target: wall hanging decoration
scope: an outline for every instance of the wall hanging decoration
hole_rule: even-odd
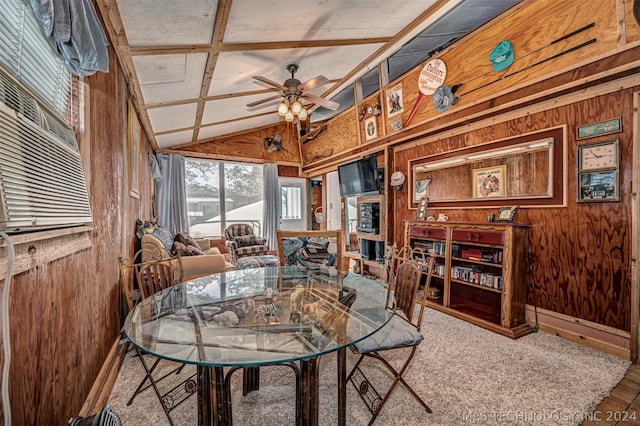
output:
[[[577,128],[577,139],[583,139],[592,137],[620,132],[622,131],[621,117],[612,119],[587,125],[581,126]]]
[[[578,145],[577,150],[577,202],[604,202],[619,201],[619,139],[613,139],[597,143]]]
[[[472,169],[473,198],[503,197],[505,196],[506,178],[506,166],[504,165],[490,167],[477,169]]]
[[[372,116],[364,120],[365,136],[365,140],[368,141],[377,138],[378,136],[376,117]]]
[[[139,178],[138,171],[140,143],[140,124],[138,120],[137,115],[132,103],[128,102],[128,132],[129,166],[129,189],[131,197],[139,198],[138,180]]]

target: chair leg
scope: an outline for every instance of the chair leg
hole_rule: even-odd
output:
[[[175,426],[175,425],[170,415],[169,411],[163,403],[162,404],[163,397],[159,391],[154,380],[151,375],[152,372],[147,365],[146,361],[144,359],[140,350],[136,346],[136,351],[141,361],[147,375],[147,377],[151,384],[156,394],[164,412],[171,426]]]
[[[385,358],[375,352],[364,355],[360,354],[360,356],[350,373],[347,380],[351,381],[357,389],[360,396],[367,405],[372,415],[368,425],[372,425],[385,404],[396,387],[400,382],[409,392],[425,409],[429,413],[433,413],[430,408],[424,401],[411,387],[402,376],[405,372],[414,356],[418,346],[413,346],[411,352],[398,372]],[[393,374],[394,380],[383,397],[381,397],[370,382],[362,372],[359,367],[365,356],[377,359],[384,364],[387,369]]]

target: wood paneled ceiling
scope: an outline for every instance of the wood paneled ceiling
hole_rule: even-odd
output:
[[[315,1],[280,0],[96,0],[118,58],[129,78],[134,100],[143,126],[156,148],[167,149],[215,139],[219,137],[277,123],[282,119],[277,113],[278,99],[247,109],[246,104],[277,94],[272,87],[251,78],[258,75],[279,83],[290,77],[286,64],[299,64],[296,78],[303,82],[318,75],[326,76],[331,82],[310,91],[314,95],[331,98],[404,46],[449,18],[449,23],[443,31],[452,33],[434,35],[447,39],[464,35],[479,25],[478,16],[485,21],[514,5],[517,0],[412,0],[377,2],[369,0],[321,0]],[[418,43],[412,50],[428,49]]]

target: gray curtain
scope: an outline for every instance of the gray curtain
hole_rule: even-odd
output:
[[[277,247],[276,233],[279,227],[279,217],[280,195],[278,181],[278,172],[276,163],[269,163],[264,166],[263,171],[263,203],[264,207],[263,212],[263,237],[267,240],[267,244],[271,250],[275,250]]]
[[[164,227],[174,234],[179,233],[188,235],[189,229],[187,215],[186,190],[185,183],[185,158],[181,156],[165,154],[157,154],[156,157],[160,171],[161,179],[156,180],[156,196],[158,219],[158,225]]]

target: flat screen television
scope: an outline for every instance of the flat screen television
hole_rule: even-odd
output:
[[[341,197],[374,194],[379,194],[377,164],[375,156],[371,156],[353,162],[338,166],[338,173],[340,192]]]

